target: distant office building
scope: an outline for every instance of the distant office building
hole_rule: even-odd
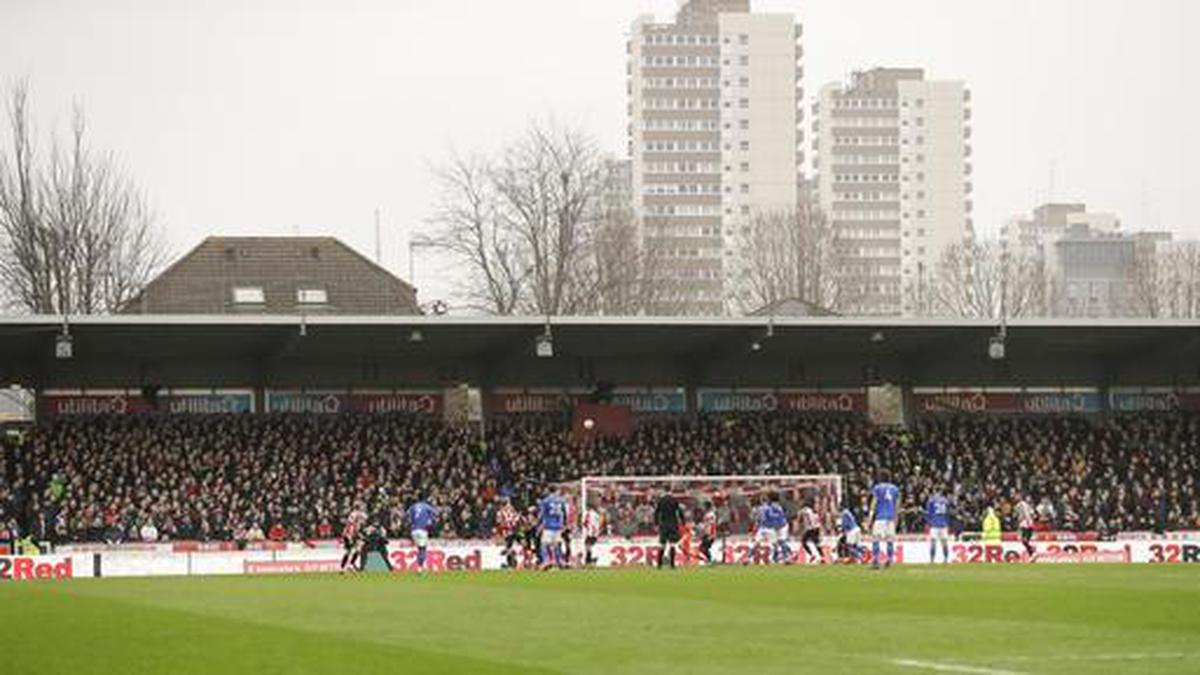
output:
[[[1051,309],[1056,316],[1081,317],[1100,317],[1119,316],[1127,313],[1132,285],[1137,245],[1136,238],[1115,232],[1106,232],[1089,227],[1086,223],[1073,223],[1046,248],[1049,254],[1047,259],[1053,294]]]
[[[841,284],[851,312],[875,315],[906,315],[919,311],[945,249],[972,238],[970,95],[963,82],[926,80],[922,68],[876,68],[854,73],[849,82],[825,85],[814,108],[813,137],[816,200],[837,233],[842,261]]]
[[[1046,309],[1051,315],[1070,317],[1112,317],[1142,315],[1154,304],[1138,294],[1161,294],[1171,289],[1156,286],[1154,267],[1173,258],[1173,236],[1168,232],[1126,232],[1116,214],[1089,211],[1085,203],[1047,203],[1035,208],[1031,215],[1010,218],[1001,230],[1001,241],[1008,253],[1042,266]]]
[[[603,182],[600,200],[600,206],[603,212],[611,218],[632,218],[633,201],[632,194],[633,188],[632,161],[624,159],[605,159],[603,165]]]
[[[332,237],[208,237],[149,283],[144,290],[125,307],[124,313],[161,314],[283,314],[406,315],[420,314],[414,288],[342,242]]]
[[[663,23],[646,14],[634,21],[628,46],[628,131],[636,218],[645,252],[655,257],[657,282],[665,293],[652,313],[715,315],[725,312],[737,271],[738,238],[755,214],[794,210],[803,159],[801,30],[792,14],[751,13],[749,0],[690,0],[683,3],[672,22]]]
[[[1085,203],[1046,203],[1034,209],[1030,218],[1022,216],[1010,218],[1001,229],[1001,240],[1011,251],[1026,254],[1044,252],[1044,248],[1065,234],[1070,226],[1084,225],[1090,232],[1112,234],[1118,233],[1121,229],[1121,221],[1113,214],[1088,212]]]

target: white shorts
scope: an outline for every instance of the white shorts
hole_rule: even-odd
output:
[[[877,539],[895,540],[896,531],[894,520],[880,520],[878,519],[874,521],[872,529],[872,536]]]
[[[777,541],[787,541],[789,537],[789,527],[786,525],[783,526],[775,530],[777,539]]]
[[[949,527],[935,527],[930,529],[929,535],[931,539],[938,540],[949,540]]]
[[[777,540],[777,531],[766,527],[757,529],[754,535],[754,542],[757,544],[774,544]]]
[[[556,546],[560,544],[562,540],[562,535],[561,530],[549,530],[543,529],[540,536],[540,542],[543,547],[548,546]]]
[[[418,547],[426,547],[428,543],[428,532],[425,530],[412,530],[411,537],[414,545]]]
[[[846,543],[851,546],[856,546],[860,544],[861,538],[861,531],[859,528],[855,528],[844,533]]]

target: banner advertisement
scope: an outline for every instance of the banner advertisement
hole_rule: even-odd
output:
[[[253,412],[253,395],[247,391],[221,393],[165,393],[158,396],[152,402],[139,394],[116,393],[110,394],[83,394],[73,395],[50,394],[38,396],[38,416],[47,417],[82,415],[118,415],[152,413],[187,414],[237,414]]]
[[[618,391],[612,396],[611,405],[630,407],[635,414],[681,414],[686,412],[686,395],[681,391],[647,392],[624,392]]]
[[[700,412],[825,412],[834,413],[865,412],[867,408],[867,394],[861,390],[835,391],[805,391],[797,390],[779,391],[703,389],[698,392],[698,407]]]
[[[337,547],[267,551],[204,551],[183,553],[132,551],[107,551],[88,555],[0,556],[0,581],[42,581],[93,575],[91,559],[95,556],[95,576],[109,577],[329,573],[339,571],[341,552]],[[1200,538],[1181,539],[1161,538],[1148,540],[1072,542],[1034,542],[1035,556],[1028,556],[1021,542],[950,542],[949,562],[959,564],[1080,564],[1103,563],[1200,564]],[[428,547],[425,568],[427,572],[485,571],[502,569],[505,563],[504,548],[496,542],[480,540],[432,540]],[[594,549],[598,567],[623,567],[655,564],[662,549],[655,538],[641,537],[632,539],[612,538],[599,541]],[[711,551],[720,563],[732,565],[767,564],[767,552],[763,547],[754,548],[745,536],[718,539]],[[896,542],[895,559],[896,564],[930,564],[928,540],[913,538]],[[392,540],[387,558],[396,572],[416,571],[417,549],[407,540]],[[681,567],[703,564],[695,543],[676,558]],[[797,539],[790,542],[792,564],[800,565],[813,563]],[[836,538],[824,536],[821,546],[822,562],[835,563]],[[519,552],[519,566],[530,569],[538,564],[532,553]],[[870,564],[870,543],[862,546],[859,564]],[[576,540],[572,553],[577,565],[582,555],[582,545]]]
[[[0,556],[0,583],[11,581],[25,581],[67,579],[74,578],[76,574],[76,564],[73,556],[61,556],[49,555],[47,556]],[[80,574],[87,575],[87,570],[79,570]]]
[[[392,413],[404,413],[430,415],[441,415],[444,403],[442,392],[351,393],[320,392],[268,391],[266,407],[269,413],[283,413],[336,414],[348,412],[375,414]]]
[[[488,398],[488,413],[493,414],[509,415],[516,414],[534,414],[557,413],[565,414],[574,405],[574,401],[584,397],[580,394],[514,392],[492,393]]]
[[[511,415],[516,414],[532,414],[565,413],[581,402],[587,402],[590,398],[587,394],[575,392],[570,393],[556,392],[498,392],[490,395],[488,409],[491,414]],[[682,390],[640,391],[616,389],[607,403],[616,406],[628,406],[634,414],[681,414],[687,411],[686,396]]]
[[[322,560],[269,561],[243,561],[243,572],[248,575],[269,574],[331,573],[338,572],[340,568],[340,560],[336,559]]]
[[[1200,410],[1200,394],[1168,391],[1146,392],[1115,391],[1108,394],[1108,409],[1115,412],[1140,412],[1155,411],[1162,412],[1191,411]]]
[[[1101,412],[1102,397],[1098,392],[999,392],[963,391],[959,392],[915,393],[914,398],[917,412],[921,414],[956,413],[1012,413],[1035,414],[1094,413]]]

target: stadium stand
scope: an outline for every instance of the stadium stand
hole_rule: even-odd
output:
[[[347,414],[85,416],[48,421],[32,429],[22,443],[6,441],[0,465],[0,525],[50,541],[227,540],[333,538],[344,515],[361,499],[376,521],[398,534],[404,505],[423,494],[446,509],[443,538],[489,536],[501,496],[523,504],[544,491],[547,484],[589,475],[784,473],[837,473],[845,476],[848,502],[861,509],[874,468],[886,466],[902,485],[905,531],[919,531],[919,505],[935,483],[950,487],[961,529],[973,531],[986,507],[993,505],[1012,528],[1012,507],[1019,492],[1035,500],[1045,528],[1107,535],[1126,530],[1200,529],[1200,416],[1184,413],[1116,413],[1104,419],[1076,417],[946,417],[925,419],[906,432],[872,427],[863,416],[752,413],[644,417],[630,438],[576,443],[561,415],[498,416],[489,421],[485,441],[430,416]]]

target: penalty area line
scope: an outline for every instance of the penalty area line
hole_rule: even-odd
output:
[[[1006,670],[972,666],[950,663],[938,662],[910,659],[892,659],[891,663],[899,666],[936,672],[959,673],[978,675],[1025,675],[1017,671]]]
[[[1129,661],[1152,660],[1176,660],[1193,657],[1193,654],[1181,652],[1167,652],[1149,653],[1131,652],[1127,653],[1070,654],[1060,655],[1000,657],[994,660],[1008,662],[1039,661]]]

